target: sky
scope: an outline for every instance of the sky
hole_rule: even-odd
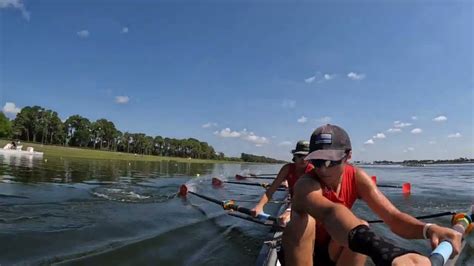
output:
[[[353,159],[362,161],[387,160],[474,158],[474,73],[473,69],[474,5],[471,1],[293,1],[203,1],[78,1],[64,1],[0,0],[0,108],[12,119],[22,107],[37,105],[57,111],[63,120],[76,113],[93,120],[104,118],[113,121],[119,130],[178,138],[194,137],[211,145],[228,156],[239,156],[243,152],[290,160],[290,152],[298,140],[309,140],[311,133],[319,126],[328,123],[339,125],[349,133],[353,148]]]

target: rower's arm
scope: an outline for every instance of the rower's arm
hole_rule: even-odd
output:
[[[292,200],[292,209],[298,213],[306,213],[313,217],[324,224],[325,228],[334,240],[343,245],[348,246],[348,233],[357,226],[363,224],[361,220],[356,217],[352,212],[343,205],[332,202],[323,196],[321,189],[320,184],[308,177],[301,177],[295,185],[294,190],[294,197]]]
[[[358,194],[368,205],[390,228],[392,232],[404,238],[411,239],[418,239],[423,238],[423,231],[424,223],[409,215],[398,210],[385,196],[377,187],[365,171],[361,169],[357,168],[356,175],[356,185]]]
[[[273,195],[284,181],[289,172],[289,166],[290,165],[286,164],[280,170],[278,174],[270,186],[262,197],[257,205],[258,206],[262,208],[270,201]]]
[[[396,246],[377,235],[348,209],[344,205],[331,202],[322,195],[320,184],[316,181],[307,176],[304,176],[297,181],[294,188],[293,209],[292,219],[288,225],[284,235],[284,243],[286,262],[290,265],[306,264],[313,265],[312,260],[313,246],[308,246],[307,242],[313,240],[307,237],[311,237],[311,229],[308,231],[308,226],[314,228],[314,221],[309,223],[308,214],[323,223],[325,228],[334,240],[340,244],[349,248],[353,251],[369,256],[374,261],[376,265],[393,265],[427,265],[428,259],[411,251]],[[425,260],[425,264],[416,264],[416,262]]]

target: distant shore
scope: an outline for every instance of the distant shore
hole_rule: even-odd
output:
[[[433,165],[454,164],[474,164],[474,160],[472,159],[468,159],[470,160],[463,160],[465,161],[457,160],[442,160],[430,162],[421,162],[423,161],[417,162],[408,162],[410,163],[404,162],[362,162],[358,161],[354,162],[355,164],[362,165],[395,165],[411,167],[422,167],[428,165]]]
[[[184,158],[178,157],[172,157],[136,154],[119,152],[96,150],[85,148],[70,147],[24,142],[23,141],[18,145],[23,145],[23,150],[26,150],[26,147],[33,147],[35,151],[45,152],[43,158],[57,157],[78,158],[90,159],[113,160],[147,161],[173,161],[187,163],[245,163],[247,162],[235,161],[216,160]],[[11,141],[0,139],[0,148],[2,148]]]

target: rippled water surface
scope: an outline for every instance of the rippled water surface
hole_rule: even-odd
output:
[[[263,192],[262,188],[227,184],[220,188],[211,187],[211,177],[236,181],[231,177],[238,173],[276,173],[281,165],[229,164],[193,164],[189,163],[92,160],[48,157],[38,159],[27,157],[7,157],[0,155],[0,257],[0,264],[5,265],[22,263],[31,264],[52,264],[102,265],[106,264],[123,265],[139,264],[170,265],[253,265],[269,228],[227,215],[218,206],[191,196],[185,199],[174,196],[179,186],[185,183],[197,192],[220,199],[236,199],[242,206],[252,207]],[[411,197],[404,197],[399,189],[384,188],[384,192],[400,210],[416,215],[422,215],[445,211],[466,210],[474,201],[474,165],[438,165],[424,167],[362,166],[369,174],[378,176],[378,183],[399,185],[404,182],[412,183]],[[384,225],[375,225],[377,230],[402,245],[426,253],[430,252],[427,243],[421,240],[412,241],[404,240],[390,233]],[[457,263],[461,265],[474,265],[474,241],[470,236],[465,252]],[[357,203],[353,209],[359,216],[366,219],[378,218],[362,203]],[[449,217],[432,219],[435,223],[449,224]],[[279,206],[269,204],[268,211],[273,213]]]

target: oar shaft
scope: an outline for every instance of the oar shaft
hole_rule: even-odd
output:
[[[253,176],[255,175],[248,176],[236,175],[235,178],[240,180],[243,179],[253,178],[254,179],[263,179],[274,180],[275,178],[276,177],[262,176]]]
[[[257,186],[265,188],[268,188],[270,185],[262,183],[254,183],[246,182],[228,181],[223,181],[224,183],[233,184],[242,185],[253,186]],[[287,189],[283,186],[280,186],[278,190],[283,189],[281,190],[285,190]]]
[[[377,185],[377,187],[388,188],[402,188],[402,186],[396,185],[386,185],[380,184],[382,185]]]
[[[219,205],[225,209],[226,210],[232,210],[249,215],[251,216],[252,214],[251,210],[247,208],[239,206],[240,205],[230,203],[226,201],[226,202],[222,201],[197,193],[190,191],[188,191],[188,193],[209,201]],[[263,213],[257,215],[257,218],[264,220],[271,220],[275,222],[277,222],[277,218],[267,214]]]
[[[190,191],[187,192],[203,199],[207,200],[222,206],[223,204],[223,202],[213,198],[205,196],[206,195],[203,195]]]
[[[455,214],[455,212],[451,212],[453,211],[449,212],[444,212],[427,215],[419,216],[414,217],[414,218],[419,219],[424,219],[440,217],[451,215]],[[372,221],[368,221],[368,223],[383,223],[383,220],[370,220]]]

